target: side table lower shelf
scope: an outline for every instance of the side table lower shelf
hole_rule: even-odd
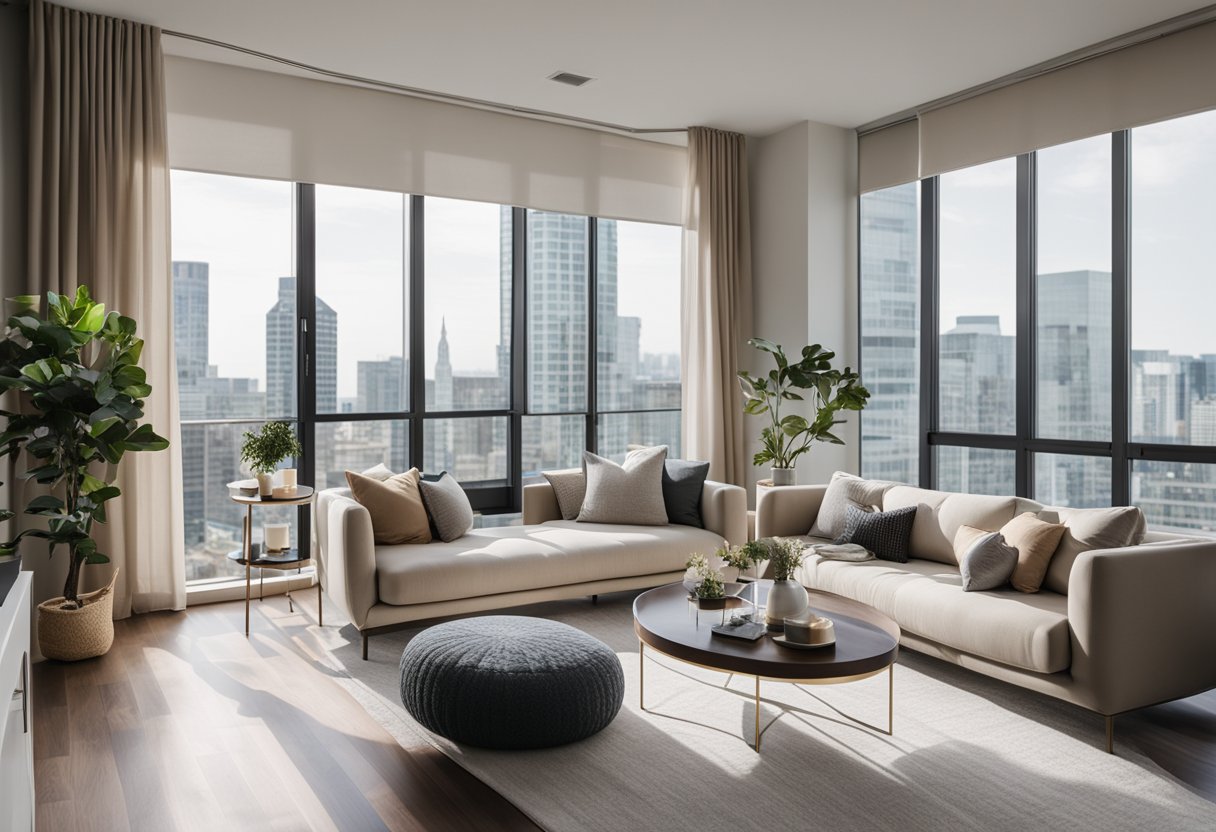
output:
[[[284,572],[301,569],[313,564],[308,556],[301,557],[297,549],[293,548],[280,553],[254,557],[246,571],[247,584],[246,588],[247,622],[248,620],[248,608],[251,598],[251,568],[259,569],[259,591],[258,600],[264,600],[264,570],[268,569]],[[317,583],[318,599],[318,626],[323,626],[323,592],[319,579]],[[229,560],[242,566],[246,566],[246,561],[241,550],[234,550],[226,554]],[[289,583],[286,592],[290,612],[295,612]]]

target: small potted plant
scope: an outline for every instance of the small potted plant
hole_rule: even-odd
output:
[[[241,450],[241,459],[257,476],[259,497],[266,498],[273,496],[273,475],[276,469],[284,460],[297,456],[302,452],[294,430],[290,423],[281,421],[267,423],[256,433],[248,431],[244,433],[244,439]]]
[[[737,570],[742,576],[749,568],[754,570],[754,580],[752,584],[752,594],[753,608],[757,613],[759,609],[759,577],[760,565],[766,561],[769,556],[767,547],[763,543],[756,541],[750,541],[744,545],[733,547],[726,544],[716,552],[716,556],[729,566]]]
[[[717,610],[724,609],[726,605],[726,594],[723,574],[718,570],[713,569],[707,559],[702,554],[693,554],[686,563],[686,572],[685,586],[689,588],[691,597],[695,600],[699,609],[708,610]]]
[[[753,464],[757,466],[770,463],[773,486],[793,485],[796,481],[794,468],[798,457],[810,450],[814,442],[845,443],[831,431],[845,421],[840,416],[843,411],[862,411],[871,393],[859,383],[859,375],[847,366],[842,370],[833,369],[831,363],[836,354],[816,343],[802,348],[800,360],[790,362],[780,345],[758,338],[747,341],[750,345],[773,356],[776,367],[765,376],[753,376],[746,371],[738,371],[738,376],[744,398],[744,410],[749,415],[768,415],[769,424],[760,432],[761,450],[754,455]],[[803,401],[809,397],[812,421],[796,413],[782,414],[782,403]],[[805,397],[797,391],[809,391]]]
[[[766,549],[773,580],[773,585],[769,592],[766,607],[766,622],[771,630],[783,628],[785,618],[798,616],[807,609],[809,601],[806,589],[793,577],[804,558],[804,546],[799,540],[784,538],[771,538],[763,542]]]

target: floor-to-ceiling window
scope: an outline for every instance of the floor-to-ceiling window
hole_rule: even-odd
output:
[[[1215,113],[1206,113],[1045,149],[862,195],[860,235],[861,374],[874,395],[862,418],[863,474],[972,493],[1021,494],[1055,506],[1140,505],[1155,528],[1216,531],[1216,342],[1205,311],[1216,299],[1216,267],[1207,255],[1208,230],[1216,225]]]
[[[227,499],[226,483],[244,476],[238,459],[241,435],[272,418],[297,423],[304,451],[300,476],[322,488],[343,484],[345,470],[363,470],[383,461],[395,470],[449,471],[463,484],[484,525],[517,521],[523,483],[542,470],[579,465],[584,448],[620,459],[631,444],[667,444],[677,456],[680,437],[679,290],[681,249],[680,228],[552,213],[492,204],[345,187],[287,183],[178,171],[173,172],[175,318],[183,426],[186,529],[190,580],[235,575],[226,554],[239,545],[241,511]],[[308,535],[307,523],[292,530],[295,540]],[[283,510],[282,517],[298,524],[299,512]]]

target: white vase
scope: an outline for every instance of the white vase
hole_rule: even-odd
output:
[[[256,476],[258,484],[259,496],[264,498],[271,497],[273,493],[273,473],[257,473]]]
[[[782,486],[791,486],[796,484],[796,476],[794,468],[785,468],[774,466],[771,469],[771,477],[773,486],[777,487]]]
[[[807,591],[798,581],[791,580],[774,581],[769,591],[765,607],[765,614],[766,622],[770,628],[780,628],[784,626],[784,619],[788,617],[796,617],[802,614],[807,609],[809,602]]]

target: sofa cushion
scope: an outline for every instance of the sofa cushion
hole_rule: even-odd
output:
[[[710,466],[709,462],[667,459],[662,473],[662,494],[669,524],[679,524],[702,528],[704,525],[701,513],[701,499]]]
[[[916,507],[908,507],[881,512],[864,511],[853,504],[847,507],[847,519],[844,533],[832,542],[836,544],[857,544],[871,552],[878,558],[902,563],[908,561],[910,536],[916,513]]]
[[[394,605],[426,603],[633,576],[682,572],[690,551],[712,552],[722,542],[715,533],[684,526],[646,527],[580,523],[576,521],[553,521],[539,525],[476,529],[451,543],[435,542],[425,546],[377,546],[375,551],[379,600]]]
[[[1029,593],[1038,592],[1064,530],[1063,525],[1039,519],[1034,513],[1023,513],[1015,517],[1000,529],[1006,541],[1017,550],[1017,562],[1009,581],[1016,590]]]
[[[555,471],[542,472],[542,476],[547,480],[553,491],[563,518],[567,520],[573,520],[577,518],[582,506],[586,489],[586,476],[582,468],[574,468]]]
[[[1049,566],[1044,586],[1053,591],[1066,594],[1073,564],[1080,553],[1095,549],[1117,548],[1142,543],[1145,533],[1145,517],[1138,507],[1112,507],[1091,509],[1061,508],[1054,509],[1065,526],[1065,530]]]
[[[345,475],[354,499],[369,511],[375,544],[414,544],[429,543],[432,538],[429,519],[421,497],[418,469],[411,469],[405,473],[393,475],[383,481],[347,470]]]
[[[903,565],[878,560],[856,563],[829,561],[810,554],[797,575],[807,587],[836,593],[870,605],[893,618],[906,631],[952,648],[1015,667],[1042,673],[1065,671],[1071,665],[1071,643],[1067,617],[1067,597],[1049,591],[1028,595],[1009,588],[983,592],[963,592],[961,575],[956,567],[916,558]]]
[[[963,591],[984,591],[998,588],[1006,584],[1018,563],[1018,550],[1007,543],[1002,533],[979,530],[969,526],[962,526],[955,538],[955,551],[958,558]]]
[[[999,531],[1003,525],[1012,519],[1019,504],[1018,498],[950,493],[899,485],[884,492],[882,507],[883,511],[910,506],[917,506],[916,518],[913,525],[910,548],[912,557],[932,560],[948,564],[958,564],[952,544],[960,526],[967,525],[988,531]]]
[[[663,497],[662,478],[668,449],[665,445],[628,452],[623,466],[589,451],[584,451],[583,459],[586,476],[586,492],[577,520],[583,523],[657,525],[668,525],[668,519]]]
[[[889,482],[867,480],[838,470],[833,474],[825,493],[817,515],[808,532],[810,536],[834,539],[843,536],[848,519],[847,510],[850,505],[865,511],[869,511],[881,506],[883,493],[893,485]]]

